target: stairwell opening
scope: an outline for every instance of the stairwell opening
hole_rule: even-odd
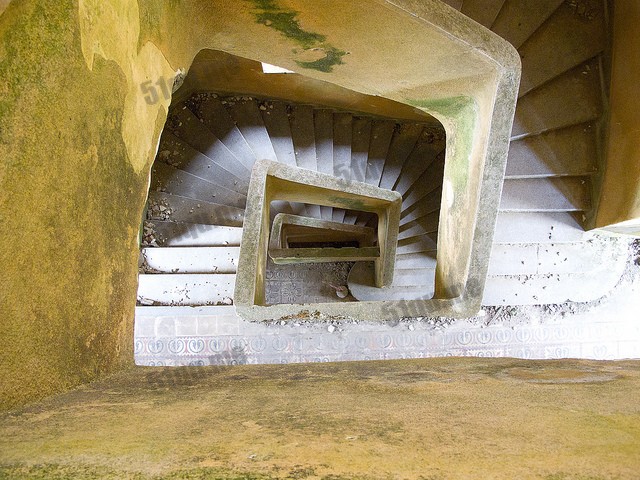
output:
[[[270,160],[398,192],[402,197],[394,283],[381,290],[373,282],[374,262],[341,261],[278,265],[269,259],[264,271],[265,295],[267,305],[370,301],[430,299],[434,293],[438,232],[444,168],[446,137],[442,123],[418,109],[379,97],[373,97],[296,74],[265,74],[261,63],[217,51],[203,50],[196,58],[180,89],[175,93],[153,168],[142,242],[139,305],[233,305],[234,291],[251,168],[257,160]],[[377,216],[371,212],[334,208],[308,203],[273,202],[271,219],[280,212],[302,212],[305,217],[376,230]],[[288,245],[292,248],[357,248],[349,235],[325,231],[308,242],[302,237]]]

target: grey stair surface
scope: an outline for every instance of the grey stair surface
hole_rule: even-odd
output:
[[[520,88],[520,95],[524,95],[535,88],[554,78],[560,74],[587,61],[603,51],[605,47],[606,35],[604,20],[604,5],[600,2],[593,2],[588,11],[584,11],[573,6],[568,2],[563,2],[554,13],[519,49],[522,60],[523,73]],[[553,50],[553,55],[548,54]]]
[[[505,1],[506,0],[464,0],[462,5],[461,12],[487,28],[491,28]]]
[[[256,158],[247,141],[236,125],[235,121],[231,118],[227,110],[216,94],[201,94],[194,97],[194,101],[187,104],[193,112],[202,122],[227,148],[247,170],[251,170]]]
[[[504,38],[517,48],[518,48],[544,23],[563,2],[565,0],[506,0],[491,27],[492,31]]]
[[[600,77],[598,61],[594,59],[564,73],[529,93],[520,99],[517,105],[512,133],[512,137],[519,137],[538,134],[547,131],[590,121],[597,119],[602,113],[602,100],[600,86]]]
[[[428,299],[434,292],[442,182],[446,158],[444,130],[438,126],[374,117],[327,107],[238,95],[225,97],[215,93],[199,93],[171,109],[153,173],[143,240],[144,278],[140,288],[147,303],[182,305],[230,303],[250,171],[256,159],[267,159],[399,192],[403,196],[393,283],[383,288],[374,287],[372,262],[358,261],[343,281],[347,283],[354,300]],[[601,66],[609,29],[603,0],[584,3],[559,0],[446,0],[449,5],[511,42],[519,50],[523,67],[522,78],[489,267],[484,302],[489,305],[530,304],[593,300],[613,286],[621,273],[619,258],[585,234],[583,224],[593,204],[591,197],[601,170],[598,134],[604,107]],[[273,202],[271,214],[286,212],[349,224],[376,226],[375,214],[316,205]],[[308,276],[315,267],[306,265],[306,270],[271,270],[269,289],[278,284],[278,275]],[[269,293],[269,298],[305,298],[302,290],[290,295],[282,283],[283,291]],[[334,268],[326,265],[312,275],[316,283],[323,268]],[[221,287],[217,292],[208,291],[216,280]]]
[[[170,194],[163,192],[151,191],[149,193],[148,206],[149,204],[148,214],[150,219],[159,220],[169,220],[175,222],[241,227],[243,223],[244,210],[236,207],[208,202]]]
[[[507,179],[504,182],[503,192],[500,207],[501,211],[584,211],[590,207],[590,187],[587,177],[556,177],[551,178]]]
[[[511,142],[506,172],[506,178],[519,178],[565,176],[588,175],[597,172],[597,158],[598,154],[594,128],[589,124],[579,124]]]
[[[186,306],[205,305],[231,304],[235,285],[235,274],[148,274],[139,276],[138,295],[141,304],[176,305]]]
[[[178,195],[196,200],[200,199],[211,202],[223,199],[227,205],[243,209],[246,203],[246,195],[233,191],[185,171],[161,162],[157,162],[153,165],[152,174],[151,190],[162,191],[168,191]]]
[[[143,248],[141,253],[145,262],[145,266],[154,273],[184,273],[235,274],[239,255],[239,247],[183,247],[161,248]]]

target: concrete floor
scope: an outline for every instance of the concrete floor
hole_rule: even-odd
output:
[[[217,479],[439,479],[534,479],[555,480],[638,479],[640,464],[640,362],[550,361],[451,358],[376,362],[186,368],[138,368],[0,417],[0,478]]]

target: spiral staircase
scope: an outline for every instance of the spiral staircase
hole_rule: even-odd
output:
[[[233,305],[243,223],[252,169],[257,160],[268,160],[398,192],[403,197],[392,285],[376,288],[372,262],[360,262],[291,266],[267,265],[267,279],[297,277],[319,285],[317,294],[328,302],[345,302],[430,299],[434,294],[436,258],[445,155],[445,129],[436,121],[415,122],[272,98],[202,91],[172,106],[154,164],[143,232],[138,297],[139,305]],[[625,266],[585,232],[598,191],[602,120],[607,94],[606,74],[608,33],[607,8],[605,0],[448,0],[449,5],[506,39],[517,48],[522,60],[522,76],[498,218],[483,301],[485,305],[547,304],[597,299],[613,287]],[[272,203],[271,214],[284,213],[358,226],[375,226],[375,218],[370,213],[327,206],[281,201]],[[276,287],[269,302],[306,303],[313,294],[303,290],[285,293]],[[348,287],[348,296],[336,295],[343,287]]]

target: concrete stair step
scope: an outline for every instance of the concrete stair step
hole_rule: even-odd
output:
[[[503,212],[498,212],[496,227],[494,235],[494,243],[559,243],[580,241],[585,235],[583,227],[576,219],[574,214],[567,212]]]
[[[518,48],[544,23],[563,2],[565,0],[506,0],[491,27],[492,31],[508,41],[514,46]]]
[[[147,217],[157,220],[169,220],[175,222],[242,227],[244,214],[244,210],[239,208],[207,202],[200,201],[163,192],[151,191],[149,195]],[[162,210],[160,206],[166,207]]]
[[[215,184],[237,192],[246,195],[249,183],[247,178],[237,177],[214,159],[208,157],[196,150],[174,135],[171,132],[165,131],[162,136],[157,155],[158,160],[179,169],[187,172]]]
[[[623,273],[625,263],[621,265],[609,265],[603,268],[586,273],[571,273],[528,275],[495,276],[488,275],[482,303],[489,306],[508,305],[530,305],[555,304],[569,302],[587,302],[596,300],[607,294],[615,287]]]
[[[408,254],[422,252],[429,252],[435,250],[437,247],[436,240],[438,234],[434,233],[429,235],[417,236],[405,239],[399,240],[397,244],[396,255]]]
[[[372,262],[363,262],[355,264],[348,277],[348,285],[351,293],[358,301],[412,300],[432,298],[434,294],[435,276],[435,269],[424,269],[396,270],[394,274],[394,281],[392,285],[381,288],[374,287],[374,268]]]
[[[372,125],[371,119],[363,117],[353,117],[352,126],[351,164],[351,180],[365,183],[366,176],[369,146],[371,137]],[[355,224],[357,220],[358,216],[357,212],[347,211],[343,220],[344,223]]]
[[[367,163],[367,169],[365,178],[365,182],[371,185],[379,185],[383,172],[386,159],[394,132],[395,127],[395,123],[391,121],[381,120],[374,120],[372,124]]]
[[[268,133],[278,161],[292,166],[296,166],[296,160],[287,110],[287,106],[284,102],[276,101],[267,101],[265,104],[266,109],[262,111],[262,118]]]
[[[394,133],[384,165],[383,172],[379,184],[380,188],[393,189],[402,171],[404,164],[409,157],[421,135],[423,129],[423,125],[409,123],[397,126]]]
[[[333,175],[333,158],[334,138],[333,111],[326,109],[314,109],[314,123],[315,147],[318,172]],[[327,206],[320,206],[321,218],[324,220],[332,220],[332,208]]]
[[[512,138],[538,134],[546,131],[588,122],[599,118],[602,112],[602,104],[599,67],[597,59],[593,59],[557,77],[520,98],[517,105],[512,132]]]
[[[398,237],[398,240],[402,240],[416,236],[433,233],[438,230],[440,210],[438,210],[406,223],[400,226]]]
[[[443,0],[443,2],[447,4],[453,8],[459,11],[462,7],[463,5],[463,0]]]
[[[296,105],[291,107],[291,113],[289,117],[292,140],[294,147],[294,151],[297,167],[318,171],[317,156],[315,141],[314,112],[313,107],[306,105]],[[305,207],[306,215],[316,218],[322,218],[320,207],[316,205]]]
[[[238,129],[251,149],[255,158],[277,161],[277,157],[272,145],[269,134],[264,124],[259,106],[256,100],[249,97],[235,97],[235,100],[227,99],[225,106],[228,110]],[[263,104],[262,108],[267,108]]]
[[[553,131],[511,142],[505,176],[509,178],[588,175],[594,173],[597,169],[597,159],[598,155],[595,128],[588,124],[581,124]]]
[[[286,104],[282,102],[269,100],[260,103],[265,108],[261,110],[262,118],[270,138],[271,143],[277,158],[278,162],[294,166],[296,166],[296,160],[295,156]],[[289,208],[290,212],[295,214],[302,215],[306,212],[304,205],[292,202],[288,202],[288,208],[281,204],[279,209]]]
[[[161,305],[181,305],[188,306],[226,304],[232,303],[236,274],[147,274],[139,275],[138,294],[138,302],[144,305],[151,303]]]
[[[433,249],[425,252],[421,252],[404,254],[397,254],[395,261],[395,269],[409,269],[418,267],[423,268],[434,269],[436,265],[436,260],[437,250]]]
[[[601,242],[585,241],[562,243],[501,244],[493,244],[488,273],[492,275],[532,275],[555,274],[586,273],[601,268],[601,265],[615,263],[618,253],[615,249],[605,247]]]
[[[523,96],[535,88],[563,73],[593,58],[604,50],[606,41],[605,10],[602,0],[591,1],[587,12],[567,2],[562,3],[554,12],[552,16],[533,33],[519,49],[522,60],[522,73],[519,96]]]
[[[590,182],[588,177],[558,177],[552,178],[505,179],[500,206],[500,211],[584,211],[590,209]]]
[[[402,167],[402,171],[393,189],[399,192],[404,196],[411,187],[429,168],[432,165],[439,155],[444,154],[445,146],[445,139],[443,134],[438,129],[425,127],[423,131],[419,142],[411,153]]]
[[[440,186],[425,196],[419,201],[406,208],[404,208],[401,214],[400,225],[404,225],[426,215],[440,210],[441,202],[441,198],[442,190]]]
[[[426,197],[433,192],[442,188],[443,177],[444,173],[444,157],[438,157],[430,166],[413,184],[403,197],[402,211],[408,209],[415,204],[422,201]]]
[[[232,152],[222,143],[220,139],[210,131],[199,118],[184,105],[173,109],[167,124],[170,131],[176,136],[192,147],[211,159],[215,159],[216,163],[237,177],[246,180],[248,183],[250,176],[250,170],[246,168]]]
[[[256,161],[256,157],[253,151],[229,114],[222,102],[227,102],[227,100],[219,98],[216,94],[198,94],[193,102],[188,102],[188,106],[193,112],[203,123],[233,154],[246,170],[250,171]]]
[[[246,202],[246,196],[237,192],[232,191],[184,171],[175,168],[162,162],[155,162],[152,168],[151,190],[160,191],[193,199],[211,202],[222,202],[226,205],[244,209]]]
[[[147,267],[158,273],[206,274],[235,274],[239,256],[239,247],[172,247],[170,248],[143,248],[141,252]]]
[[[396,123],[392,121],[375,119],[372,123],[371,134],[367,159],[367,168],[365,178],[365,182],[371,185],[378,186],[382,177],[386,159],[389,152],[391,143],[396,127]],[[359,214],[355,224],[360,225],[365,225],[372,216],[365,214]]]
[[[145,225],[150,225],[153,230],[158,246],[163,247],[185,247],[230,246],[239,246],[242,238],[242,228],[216,225],[198,224],[183,222],[176,222],[157,220],[146,220]]]
[[[487,28],[491,28],[503,5],[506,0],[464,0],[462,5],[461,12]]]
[[[333,175],[346,181],[350,181],[352,176],[351,153],[353,138],[352,134],[353,128],[353,118],[351,113],[337,112],[333,116],[333,121],[334,125],[333,130]],[[346,214],[345,209],[336,208],[332,208],[332,221],[343,222]]]

